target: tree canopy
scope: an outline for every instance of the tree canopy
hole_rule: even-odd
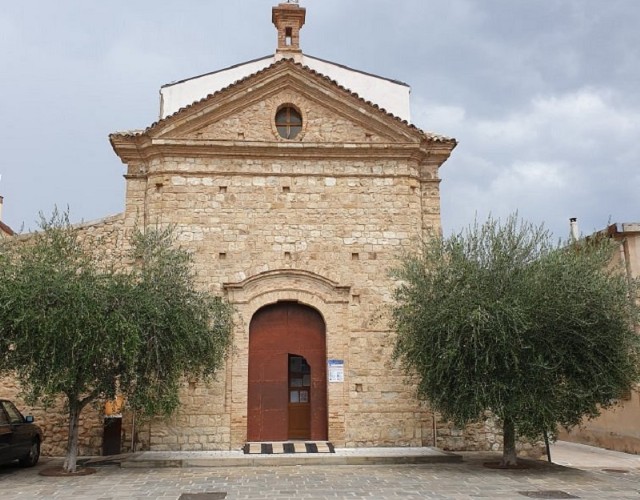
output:
[[[124,395],[130,408],[146,415],[170,414],[178,407],[180,380],[186,376],[209,378],[222,366],[231,339],[232,311],[226,301],[196,288],[190,253],[175,247],[172,229],[149,229],[134,232],[130,242],[131,251],[121,259],[108,258],[100,249],[100,241],[83,241],[81,231],[70,224],[67,215],[56,211],[50,219],[41,218],[40,229],[25,241],[5,241],[0,253],[0,347],[3,360],[1,371],[16,373],[29,400],[48,403],[63,395],[69,414],[69,439],[65,470],[75,471],[78,440],[78,420],[81,411],[89,402],[114,398],[117,393]]]
[[[418,252],[406,255],[393,274],[398,280],[393,311],[393,324],[398,333],[394,353],[409,373],[417,376],[417,393],[445,418],[461,425],[482,420],[488,410],[502,422],[504,438],[503,465],[514,465],[516,460],[515,434],[536,440],[546,432],[554,436],[558,425],[569,428],[580,423],[583,417],[595,417],[640,380],[640,342],[635,329],[638,319],[636,284],[630,281],[613,257],[616,246],[604,237],[564,244],[553,243],[547,230],[521,221],[514,215],[503,222],[491,219],[447,238],[437,237],[424,242]]]

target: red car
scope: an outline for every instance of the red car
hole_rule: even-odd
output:
[[[37,464],[40,456],[40,447],[42,440],[42,431],[34,422],[33,416],[23,416],[11,401],[0,399],[0,463],[6,463],[15,460],[19,460],[20,465],[26,467],[31,467]]]

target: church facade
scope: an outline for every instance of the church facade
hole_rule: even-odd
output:
[[[278,33],[276,54],[162,87],[160,120],[144,130],[113,133],[109,140],[126,169],[126,199],[124,213],[82,226],[88,238],[101,237],[108,245],[123,246],[132,228],[171,224],[175,227],[179,244],[193,253],[199,287],[226,297],[236,310],[233,346],[225,367],[211,384],[185,380],[179,410],[173,418],[139,422],[124,412],[121,449],[180,450],[236,450],[247,442],[298,440],[331,441],[336,447],[437,445],[449,449],[497,449],[496,436],[490,426],[456,430],[437,419],[418,399],[406,376],[391,359],[394,337],[387,319],[395,284],[388,273],[405,250],[440,231],[439,169],[456,146],[456,140],[420,130],[410,123],[409,86],[301,53],[299,36],[307,12],[295,2],[274,6],[271,17]],[[102,416],[97,414],[83,418],[80,454],[99,454],[103,439]],[[64,440],[48,439],[51,454],[62,451]]]
[[[226,296],[237,312],[233,349],[225,371],[213,387],[186,387],[181,410],[174,423],[153,422],[146,438],[151,449],[237,448],[248,441],[280,441],[290,439],[330,440],[337,446],[388,445],[421,445],[433,426],[399,371],[391,365],[392,336],[384,313],[394,286],[387,273],[401,253],[421,238],[440,230],[438,170],[456,144],[454,140],[423,132],[408,123],[408,86],[304,55],[298,45],[306,10],[290,2],[273,8],[273,20],[279,36],[276,55],[163,87],[161,120],[143,131],[112,134],[112,147],[128,168],[124,227],[136,224],[175,224],[181,244],[194,253],[201,287]]]
[[[213,386],[186,386],[180,411],[174,422],[153,422],[145,438],[150,449],[185,449],[236,448],[248,441],[280,441],[290,439],[329,440],[338,446],[387,445],[421,445],[432,438],[432,417],[422,409],[404,375],[391,363],[392,338],[385,313],[394,285],[387,273],[403,252],[421,238],[440,231],[439,168],[455,146],[455,140],[424,132],[409,123],[409,88],[406,84],[360,72],[301,53],[299,33],[305,21],[305,9],[292,2],[273,7],[272,17],[279,38],[275,55],[162,87],[160,120],[145,130],[111,134],[110,139],[115,152],[126,165],[126,203],[123,224],[174,224],[180,244],[193,252],[201,286],[228,299],[237,312],[233,348],[225,370]]]

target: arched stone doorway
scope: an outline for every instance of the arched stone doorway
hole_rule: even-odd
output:
[[[324,320],[317,310],[294,302],[280,302],[263,307],[256,312],[251,321],[249,333],[248,406],[247,441],[281,441],[293,439],[327,440],[327,421],[326,330]]]

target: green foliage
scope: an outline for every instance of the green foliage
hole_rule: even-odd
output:
[[[0,274],[0,329],[5,363],[2,369],[12,369],[16,371],[31,400],[50,398],[64,393],[70,400],[86,403],[85,398],[93,399],[97,395],[114,396],[117,377],[124,368],[132,365],[133,357],[138,348],[134,327],[123,314],[121,305],[130,293],[132,283],[128,276],[100,273],[91,255],[83,249],[65,214],[55,212],[50,220],[40,219],[41,231],[34,234],[32,240],[24,243],[9,241],[3,252],[3,265]]]
[[[186,252],[177,250],[173,246],[173,231],[169,229],[148,230],[145,234],[136,231],[132,240],[136,299],[132,305],[131,313],[137,324],[144,325],[141,340],[142,347],[137,358],[134,384],[135,390],[131,391],[130,404],[146,414],[170,414],[178,406],[178,388],[182,377],[210,378],[221,365],[231,340],[232,320],[232,308],[220,298],[198,290],[192,271],[192,256]]]
[[[39,231],[27,241],[13,240],[4,245],[0,254],[0,346],[3,371],[15,370],[31,400],[49,400],[64,394],[70,407],[81,408],[94,399],[112,398],[118,390],[136,410],[148,414],[169,414],[177,408],[179,382],[184,376],[209,377],[222,365],[231,339],[232,315],[230,306],[221,299],[197,290],[192,272],[190,254],[173,246],[172,230],[147,229],[146,234],[136,231],[131,241],[136,264],[127,269],[105,260],[96,246],[81,240],[81,232],[69,224],[68,215],[55,211],[50,220],[42,218]]]
[[[407,255],[393,274],[400,282],[395,294],[393,322],[398,334],[394,353],[409,373],[417,375],[418,393],[446,418],[460,425],[483,419],[487,409],[503,421],[512,421],[518,434],[537,439],[545,432],[554,434],[558,424],[568,427],[578,424],[583,416],[592,417],[640,380],[640,344],[634,329],[638,316],[634,283],[629,283],[623,271],[612,264],[614,244],[605,239],[585,241],[566,245],[553,245],[546,230],[520,221],[512,215],[504,224],[491,219],[446,239],[434,238],[424,243],[418,253]]]

